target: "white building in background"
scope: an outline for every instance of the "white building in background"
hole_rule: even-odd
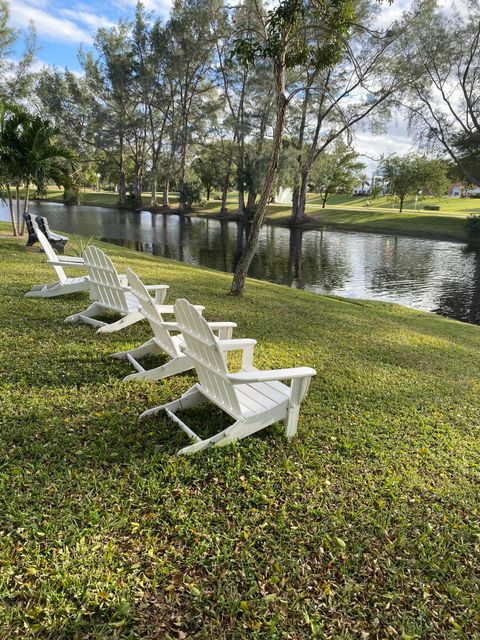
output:
[[[464,184],[459,182],[453,183],[449,186],[448,192],[448,196],[452,198],[469,197],[474,196],[480,194],[480,187],[473,187],[469,189],[466,189]]]
[[[462,195],[464,187],[462,183],[454,183],[450,185],[448,192],[449,197],[454,198],[460,198]]]

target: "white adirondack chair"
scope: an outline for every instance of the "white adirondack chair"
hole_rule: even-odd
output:
[[[249,435],[281,420],[286,419],[286,434],[289,438],[296,434],[300,405],[308,389],[310,380],[316,373],[315,369],[306,367],[264,371],[258,370],[252,365],[255,340],[221,340],[215,337],[208,324],[188,301],[181,299],[175,302],[176,319],[185,342],[185,351],[195,364],[199,382],[189,389],[180,399],[146,411],[140,415],[140,420],[164,410],[195,442],[180,450],[177,455],[191,453],[214,446],[222,446]],[[236,420],[233,424],[216,435],[203,440],[175,415],[175,411],[191,408],[209,400]],[[225,352],[239,349],[243,351],[242,371],[238,373],[229,373],[225,362]],[[284,385],[280,380],[291,380],[291,386]]]
[[[97,333],[109,333],[114,332],[133,324],[145,318],[140,308],[140,302],[127,284],[126,277],[118,274],[111,260],[102,250],[90,244],[85,250],[84,254],[85,266],[89,275],[90,285],[90,296],[93,302],[86,310],[72,315],[65,319],[66,323],[81,321],[98,327]],[[147,286],[148,291],[155,291],[156,301],[158,305],[162,304],[169,286],[163,284]],[[95,316],[104,315],[107,310],[122,315],[120,319],[115,322],[109,323],[100,320]],[[174,313],[173,305],[162,305],[160,310],[164,313]]]
[[[45,236],[32,219],[37,237],[47,257],[47,261],[53,268],[58,278],[57,282],[48,284],[34,285],[30,291],[26,293],[26,297],[36,297],[47,298],[52,297],[89,290],[90,286],[90,282],[87,275],[76,277],[67,277],[63,267],[84,267],[84,263],[83,258],[60,255],[56,254]]]
[[[172,335],[172,333],[179,331],[178,324],[174,322],[165,322],[162,317],[161,309],[154,301],[143,283],[134,271],[128,268],[126,273],[132,292],[140,302],[142,310],[152,329],[154,337],[140,347],[127,351],[113,353],[112,357],[121,359],[126,357],[137,371],[125,377],[123,381],[140,380],[155,380],[186,371],[194,367],[193,361],[181,348],[185,346],[182,334]],[[156,355],[160,353],[165,353],[170,356],[171,360],[163,365],[146,371],[136,359],[148,355]],[[217,332],[220,339],[230,339],[237,323],[229,322],[208,322],[209,327]],[[197,306],[195,308],[201,313],[205,307]]]

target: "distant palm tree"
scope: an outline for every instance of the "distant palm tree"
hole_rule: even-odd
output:
[[[73,167],[73,154],[68,150],[58,145],[54,141],[58,131],[49,121],[37,116],[33,116],[23,109],[15,106],[0,104],[0,180],[6,189],[14,235],[24,235],[24,222],[23,215],[28,209],[31,184],[35,185],[38,191],[44,191],[49,183],[53,182],[58,186],[68,186]],[[20,190],[24,187],[24,203],[22,212],[20,205]],[[16,208],[11,190],[15,191]]]

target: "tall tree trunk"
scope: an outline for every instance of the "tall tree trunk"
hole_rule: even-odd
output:
[[[296,224],[306,221],[308,218],[305,214],[306,199],[308,188],[309,171],[308,167],[304,167],[301,176],[300,188],[299,193],[296,217],[293,223]]]
[[[185,192],[184,188],[185,182],[186,165],[187,143],[187,133],[188,119],[184,117],[183,129],[180,150],[180,158],[179,181],[179,210],[182,214],[186,211]]]
[[[222,215],[227,215],[227,204],[228,190],[230,182],[230,165],[228,166],[228,172],[225,176],[223,183],[221,198],[221,202],[220,213]]]
[[[151,185],[151,198],[150,202],[151,206],[156,206],[157,204],[157,178],[156,173],[154,173],[152,178]]]
[[[244,181],[244,173],[245,153],[244,146],[245,142],[244,117],[244,108],[245,84],[243,84],[240,98],[239,111],[238,138],[238,153],[237,176],[238,200],[238,216],[245,216],[245,204]]]
[[[135,204],[134,202],[136,208],[141,207],[142,203],[142,177],[143,169],[140,163],[135,162],[134,171],[134,194]]]
[[[237,296],[242,294],[245,286],[246,276],[257,247],[259,234],[264,218],[266,209],[277,174],[279,157],[281,149],[286,110],[288,102],[285,93],[285,65],[284,58],[273,60],[273,65],[276,94],[276,119],[270,160],[262,190],[247,242],[235,270],[230,293]]]
[[[300,187],[299,181],[297,176],[295,176],[295,180],[294,185],[292,192],[291,220],[289,221],[294,224],[296,221],[298,210]]]
[[[300,192],[300,178],[302,171],[303,156],[302,151],[303,151],[307,114],[310,97],[310,88],[316,75],[315,73],[308,79],[307,77],[307,86],[304,97],[302,107],[302,114],[299,129],[297,148],[298,153],[296,158],[297,162],[297,167],[294,178],[294,182],[292,194],[291,223],[296,223],[298,215]]]
[[[211,186],[209,185],[207,188],[207,201],[211,200],[210,199],[211,190]]]
[[[14,236],[18,236],[18,231],[15,219],[12,194],[11,192],[11,188],[9,184],[6,185],[9,207],[10,215],[11,219],[13,234]]]
[[[119,206],[126,206],[126,182],[125,173],[122,165],[119,174],[118,190],[119,196]]]
[[[23,212],[24,214],[28,212],[29,198],[30,190],[30,186],[29,182],[27,182],[25,188],[24,203]],[[22,218],[20,230],[20,234],[22,237],[24,233],[25,223],[25,219],[22,215]]]
[[[403,210],[404,200],[405,196],[403,195],[401,195],[400,198],[400,205],[399,212],[401,213]]]
[[[170,207],[169,196],[169,178],[167,177],[164,182],[162,198],[162,206],[168,208],[166,207]]]
[[[123,207],[126,205],[126,185],[124,165],[123,152],[123,144],[124,146],[123,137],[123,132],[121,129],[120,133],[120,137],[119,141],[120,145],[119,152],[120,157],[119,162],[118,190],[119,196],[119,205]]]
[[[244,216],[245,212],[245,203],[244,180],[244,160],[243,155],[239,155],[238,162],[237,177],[238,199],[238,216]]]
[[[322,203],[322,207],[323,209],[325,208],[328,197],[329,194],[328,189],[325,189],[324,195]]]
[[[251,187],[248,191],[247,206],[247,210],[250,212],[254,211],[257,194],[256,190],[252,188]]]
[[[19,235],[21,236],[23,235],[23,231],[21,223],[20,204],[20,199],[19,186],[17,183],[16,188],[16,210],[17,224],[17,228],[19,231]]]

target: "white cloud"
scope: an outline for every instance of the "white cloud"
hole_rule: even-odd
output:
[[[54,41],[69,43],[80,43],[91,44],[93,40],[90,33],[71,20],[57,17],[39,7],[32,4],[27,4],[21,0],[10,0],[11,23],[16,27],[23,28],[32,20],[39,35]]]
[[[418,149],[409,135],[406,124],[392,121],[388,125],[386,133],[380,134],[376,134],[365,131],[357,131],[354,135],[353,147],[358,153],[366,155],[361,159],[367,164],[367,171],[372,171],[376,168],[378,161],[382,155],[398,154],[402,155]]]
[[[102,15],[98,15],[84,10],[60,9],[59,13],[65,18],[82,23],[95,31],[100,27],[109,28],[114,26],[115,22],[111,20],[106,16]]]
[[[411,3],[407,0],[399,0],[389,5],[382,5],[375,21],[376,26],[381,29],[389,27],[393,22],[400,19],[404,11],[408,9]]]

